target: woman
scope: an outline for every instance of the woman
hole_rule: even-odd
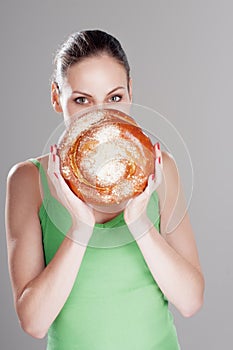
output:
[[[43,338],[48,332],[48,341],[47,350],[132,349],[174,350],[180,348],[172,316],[168,308],[168,301],[174,304],[184,317],[190,317],[199,310],[203,302],[204,280],[199,261],[194,237],[187,212],[180,224],[166,234],[170,216],[177,199],[178,183],[174,159],[167,153],[156,150],[156,159],[163,160],[163,180],[158,187],[157,179],[150,178],[146,190],[126,206],[113,213],[104,213],[88,206],[73,194],[63,180],[59,171],[59,159],[54,145],[50,154],[17,164],[9,172],[7,186],[6,215],[7,241],[10,273],[15,307],[21,325],[25,332],[36,338]],[[132,101],[132,81],[126,56],[118,40],[106,33],[99,30],[78,32],[70,36],[57,53],[55,60],[56,68],[51,86],[51,99],[55,111],[63,114],[66,122],[73,115],[95,105],[125,103],[129,105]],[[122,230],[127,230],[136,238],[139,231],[147,232],[141,238],[123,246],[105,249],[89,247],[88,243],[97,227],[105,228],[122,226]],[[48,217],[45,204],[53,206],[56,217],[64,217],[64,236]],[[159,213],[159,221],[153,226],[145,209],[149,202],[151,212]],[[166,199],[163,198],[163,187],[166,182]],[[76,244],[81,236],[85,244]],[[43,187],[42,195],[39,184],[41,178]],[[183,201],[179,196],[177,206]],[[163,202],[163,212],[158,212]]]

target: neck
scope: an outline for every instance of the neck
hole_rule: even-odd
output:
[[[126,201],[122,202],[119,204],[111,204],[113,205],[103,207],[103,206],[92,205],[93,212],[96,220],[96,223],[104,223],[114,218],[122,212],[125,208],[128,201],[127,199]]]
[[[94,209],[93,212],[95,217],[96,223],[98,223],[102,224],[111,220],[121,213],[121,211],[112,213],[106,213],[100,212]]]

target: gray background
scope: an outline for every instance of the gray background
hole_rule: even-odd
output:
[[[128,56],[131,68],[134,85],[134,102],[157,110],[173,123],[183,137],[190,152],[194,170],[194,188],[189,210],[198,246],[200,257],[206,280],[205,303],[201,311],[191,318],[185,319],[172,307],[182,349],[186,350],[207,349],[230,349],[233,287],[232,280],[232,234],[230,217],[232,217],[232,185],[233,169],[230,154],[232,147],[232,105],[233,23],[232,19],[233,5],[231,1],[182,0],[176,1],[141,1],[137,3],[128,1],[60,1],[51,0],[43,2],[35,1],[9,1],[1,2],[0,15],[1,59],[0,71],[1,125],[1,253],[0,348],[5,350],[22,349],[45,349],[46,339],[34,339],[21,330],[13,307],[12,296],[8,273],[4,221],[4,209],[6,176],[12,165],[28,158],[39,156],[51,132],[61,121],[60,117],[53,112],[50,103],[49,79],[52,73],[52,61],[53,55],[59,44],[72,32],[84,29],[100,29],[108,31],[119,39]]]

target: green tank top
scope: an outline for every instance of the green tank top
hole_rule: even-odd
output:
[[[153,277],[139,248],[136,241],[132,238],[130,243],[119,246],[103,248],[93,246],[87,246],[82,262],[72,289],[62,309],[48,330],[46,350],[180,350],[176,329],[173,320],[173,316],[168,307],[168,300],[162,292]],[[64,238],[63,232],[67,232],[71,224],[71,218],[66,208],[59,203],[50,193],[45,172],[38,160],[30,159],[39,169],[43,187],[44,199],[39,211],[39,215],[42,231],[45,265],[49,264]],[[112,228],[121,227],[117,231],[129,238],[130,233],[124,220],[123,211],[118,216],[103,224],[95,224],[91,241],[97,242],[100,229],[102,237],[107,240],[109,234],[115,235]],[[155,190],[148,204],[147,213],[150,219],[159,210],[158,195]],[[160,219],[158,219],[154,225],[159,232]],[[54,218],[61,221],[55,224]]]

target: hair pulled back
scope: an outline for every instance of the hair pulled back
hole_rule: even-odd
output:
[[[60,91],[63,79],[65,78],[68,68],[74,64],[79,62],[85,58],[99,56],[103,54],[106,54],[115,59],[120,64],[124,67],[126,71],[127,77],[128,91],[129,89],[130,67],[125,53],[120,43],[116,38],[109,34],[103,31],[99,30],[86,30],[72,33],[68,38],[60,47],[57,51],[54,59],[55,69],[52,77],[52,81],[56,83]]]

